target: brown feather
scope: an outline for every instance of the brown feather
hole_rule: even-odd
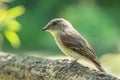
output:
[[[95,65],[100,71],[105,72],[103,68],[102,68],[100,63],[96,56],[96,55],[93,49],[88,43],[82,36],[82,35],[79,34],[76,30],[72,28],[73,29],[70,28],[69,30],[68,28],[66,29],[62,32],[61,32],[60,36],[61,42],[62,40],[63,45],[72,50],[76,52],[76,53],[81,55],[85,57],[95,64]],[[78,33],[75,33],[76,32]]]

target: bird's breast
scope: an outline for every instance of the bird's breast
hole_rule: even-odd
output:
[[[59,35],[55,37],[55,40],[58,46],[65,55],[76,59],[79,60],[79,59],[83,59],[84,57],[78,53],[70,49],[63,44]]]

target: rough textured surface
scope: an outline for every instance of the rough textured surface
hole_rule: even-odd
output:
[[[64,59],[57,60],[53,60],[45,59],[36,57],[24,56],[20,56],[9,55],[5,56],[1,56],[0,59],[0,80],[120,80],[120,79],[117,79],[117,78],[105,73],[94,71],[96,70],[90,70],[89,68],[85,67],[80,64],[76,62],[73,66],[69,67],[70,63],[72,63],[72,60]]]

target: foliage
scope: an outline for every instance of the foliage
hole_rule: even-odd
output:
[[[119,17],[120,11],[120,4],[119,6],[120,1],[99,0],[68,0],[70,1],[64,0],[59,0],[61,1],[53,0],[49,1],[43,0],[39,0],[35,1],[31,0],[14,0],[13,2],[9,4],[10,9],[11,8],[14,7],[18,5],[24,5],[24,6],[26,9],[26,11],[24,15],[17,18],[22,25],[22,28],[19,34],[21,41],[21,47],[18,49],[16,50],[21,51],[29,51],[27,50],[34,51],[49,51],[49,53],[47,54],[53,55],[59,52],[61,52],[60,51],[55,43],[53,38],[49,33],[40,31],[40,28],[44,27],[50,20],[56,17],[62,17],[66,19],[71,22],[76,29],[85,37],[92,46],[97,54],[99,56],[100,56],[105,53],[112,52],[116,51],[116,49],[120,40],[119,34],[120,30],[120,22],[119,24],[120,15]],[[2,46],[6,47],[3,49],[9,51],[14,51],[13,47],[12,49],[8,44],[6,44]]]
[[[3,42],[3,38],[5,38],[2,36],[6,36],[4,37],[9,41],[12,46],[12,47],[16,48],[20,46],[20,41],[19,37],[16,32],[18,32],[19,31],[21,27],[20,24],[16,19],[17,17],[24,13],[24,7],[23,6],[19,6],[9,9],[8,9],[6,4],[2,1],[0,1],[0,41],[1,39],[0,44],[4,43]]]

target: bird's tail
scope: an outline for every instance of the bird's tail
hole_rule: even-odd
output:
[[[101,65],[99,66],[98,64],[97,66],[95,65],[99,70],[99,71],[103,72],[107,73],[106,72]]]
[[[94,64],[99,71],[103,72],[107,73],[106,72],[103,68],[98,60],[96,60],[92,62],[94,63]]]

